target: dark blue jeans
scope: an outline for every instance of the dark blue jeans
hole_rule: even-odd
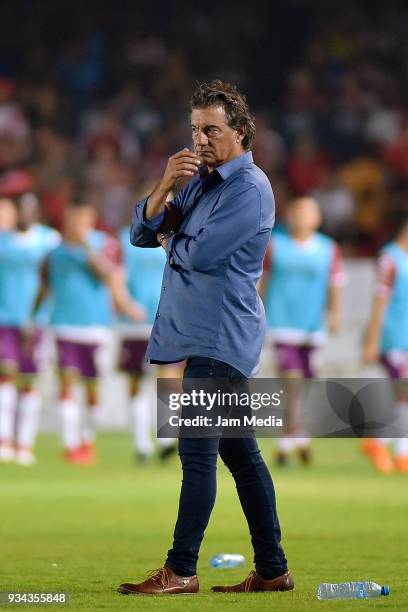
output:
[[[216,465],[218,452],[234,478],[241,505],[248,524],[254,551],[254,561],[257,572],[267,580],[281,575],[287,571],[287,562],[280,543],[281,534],[277,513],[274,486],[268,469],[261,456],[255,437],[237,438],[226,438],[219,436],[204,438],[180,438],[179,449],[183,473],[178,516],[175,528],[173,546],[168,552],[166,563],[177,575],[188,576],[196,574],[199,549],[216,499]],[[189,359],[184,374],[184,380],[190,378],[217,378],[225,380],[229,391],[238,390],[243,393],[243,384],[249,392],[247,379],[237,370],[229,365],[213,359],[195,357]]]

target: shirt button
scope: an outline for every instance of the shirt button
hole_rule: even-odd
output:
[[[160,313],[157,313],[156,318],[159,318],[160,317]]]
[[[164,285],[162,288],[163,292],[164,291],[166,287]]]

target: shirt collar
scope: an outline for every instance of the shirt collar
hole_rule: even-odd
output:
[[[232,174],[243,166],[249,163],[253,163],[253,157],[251,151],[247,151],[227,162],[217,167],[214,171],[218,173],[222,179],[222,180],[226,180]],[[208,172],[207,167],[205,166],[200,169],[200,175],[205,176]]]

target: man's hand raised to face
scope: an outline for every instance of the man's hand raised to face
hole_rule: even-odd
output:
[[[162,212],[165,204],[165,200],[168,194],[173,188],[178,180],[183,177],[193,177],[197,172],[200,164],[200,160],[198,156],[190,151],[186,148],[180,151],[169,158],[165,171],[161,180],[148,198],[145,215],[147,219],[151,219]]]
[[[190,151],[186,148],[183,149],[169,158],[163,177],[159,184],[163,190],[167,193],[172,190],[177,180],[185,176],[193,177],[197,173],[200,160],[198,156]]]

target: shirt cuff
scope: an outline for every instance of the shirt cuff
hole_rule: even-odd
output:
[[[136,208],[136,214],[141,216],[141,220],[143,225],[153,232],[157,233],[164,220],[165,212],[163,211],[158,215],[150,219],[146,219],[145,215],[148,197],[147,197],[139,203]]]

